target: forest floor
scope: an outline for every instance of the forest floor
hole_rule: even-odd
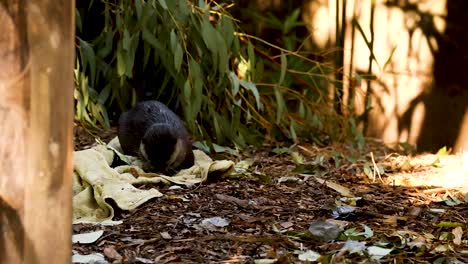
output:
[[[121,224],[113,226],[82,224],[74,225],[73,234],[81,234],[94,231],[103,231],[96,240],[88,244],[73,243],[73,253],[82,255],[101,254],[106,260],[94,263],[468,263],[468,155],[449,155],[441,151],[437,154],[411,155],[400,146],[395,150],[375,141],[370,140],[361,150],[341,144],[321,148],[310,145],[299,145],[287,148],[264,147],[260,149],[251,149],[235,156],[221,156],[236,161],[252,161],[243,175],[212,182],[207,182],[191,187],[171,188],[167,186],[156,186],[165,195],[147,202],[135,210],[118,212],[113,220],[122,220]],[[81,129],[75,128],[75,150],[86,148],[94,144],[94,138]],[[100,135],[106,143],[116,135],[115,129]]]

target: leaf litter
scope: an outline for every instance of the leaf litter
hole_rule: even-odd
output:
[[[468,208],[468,154],[456,155],[437,154],[413,155],[398,147],[390,148],[377,141],[369,141],[362,152],[343,143],[322,148],[306,145],[252,149],[229,157],[239,163],[235,174],[228,179],[190,187],[172,188],[162,187],[163,197],[149,202],[134,210],[117,212],[114,220],[120,221],[120,225],[73,225],[74,235],[92,234],[91,243],[73,243],[73,261],[77,263],[192,263],[468,263],[468,234],[467,230]],[[81,129],[75,132],[75,149],[82,149],[93,143]]]

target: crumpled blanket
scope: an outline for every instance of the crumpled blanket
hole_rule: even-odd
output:
[[[194,150],[195,160],[195,165],[190,168],[182,170],[173,176],[169,176],[153,173],[148,173],[143,170],[143,162],[134,157],[123,155],[117,138],[115,138],[107,145],[99,145],[87,150],[75,151],[74,160],[73,191],[73,223],[100,223],[113,220],[114,212],[113,205],[123,210],[131,210],[136,208],[151,199],[163,196],[157,189],[153,188],[146,190],[139,189],[135,186],[149,183],[160,184],[166,184],[191,185],[204,182],[209,178],[221,178],[231,173],[234,168],[234,162],[226,160],[214,161],[202,151]],[[113,168],[111,166],[114,156],[118,154],[121,159],[129,164]]]

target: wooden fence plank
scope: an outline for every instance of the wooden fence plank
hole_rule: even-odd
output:
[[[0,170],[0,263],[70,263],[71,247],[71,199],[73,106],[74,26],[74,1],[57,1],[47,0],[35,1],[13,0],[1,0],[0,5],[0,72]]]

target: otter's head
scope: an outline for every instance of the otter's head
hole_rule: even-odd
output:
[[[147,130],[141,141],[140,148],[140,155],[149,162],[157,171],[166,173],[173,172],[178,169],[189,167],[193,165],[193,154],[190,143],[186,137],[169,124],[155,124]]]

